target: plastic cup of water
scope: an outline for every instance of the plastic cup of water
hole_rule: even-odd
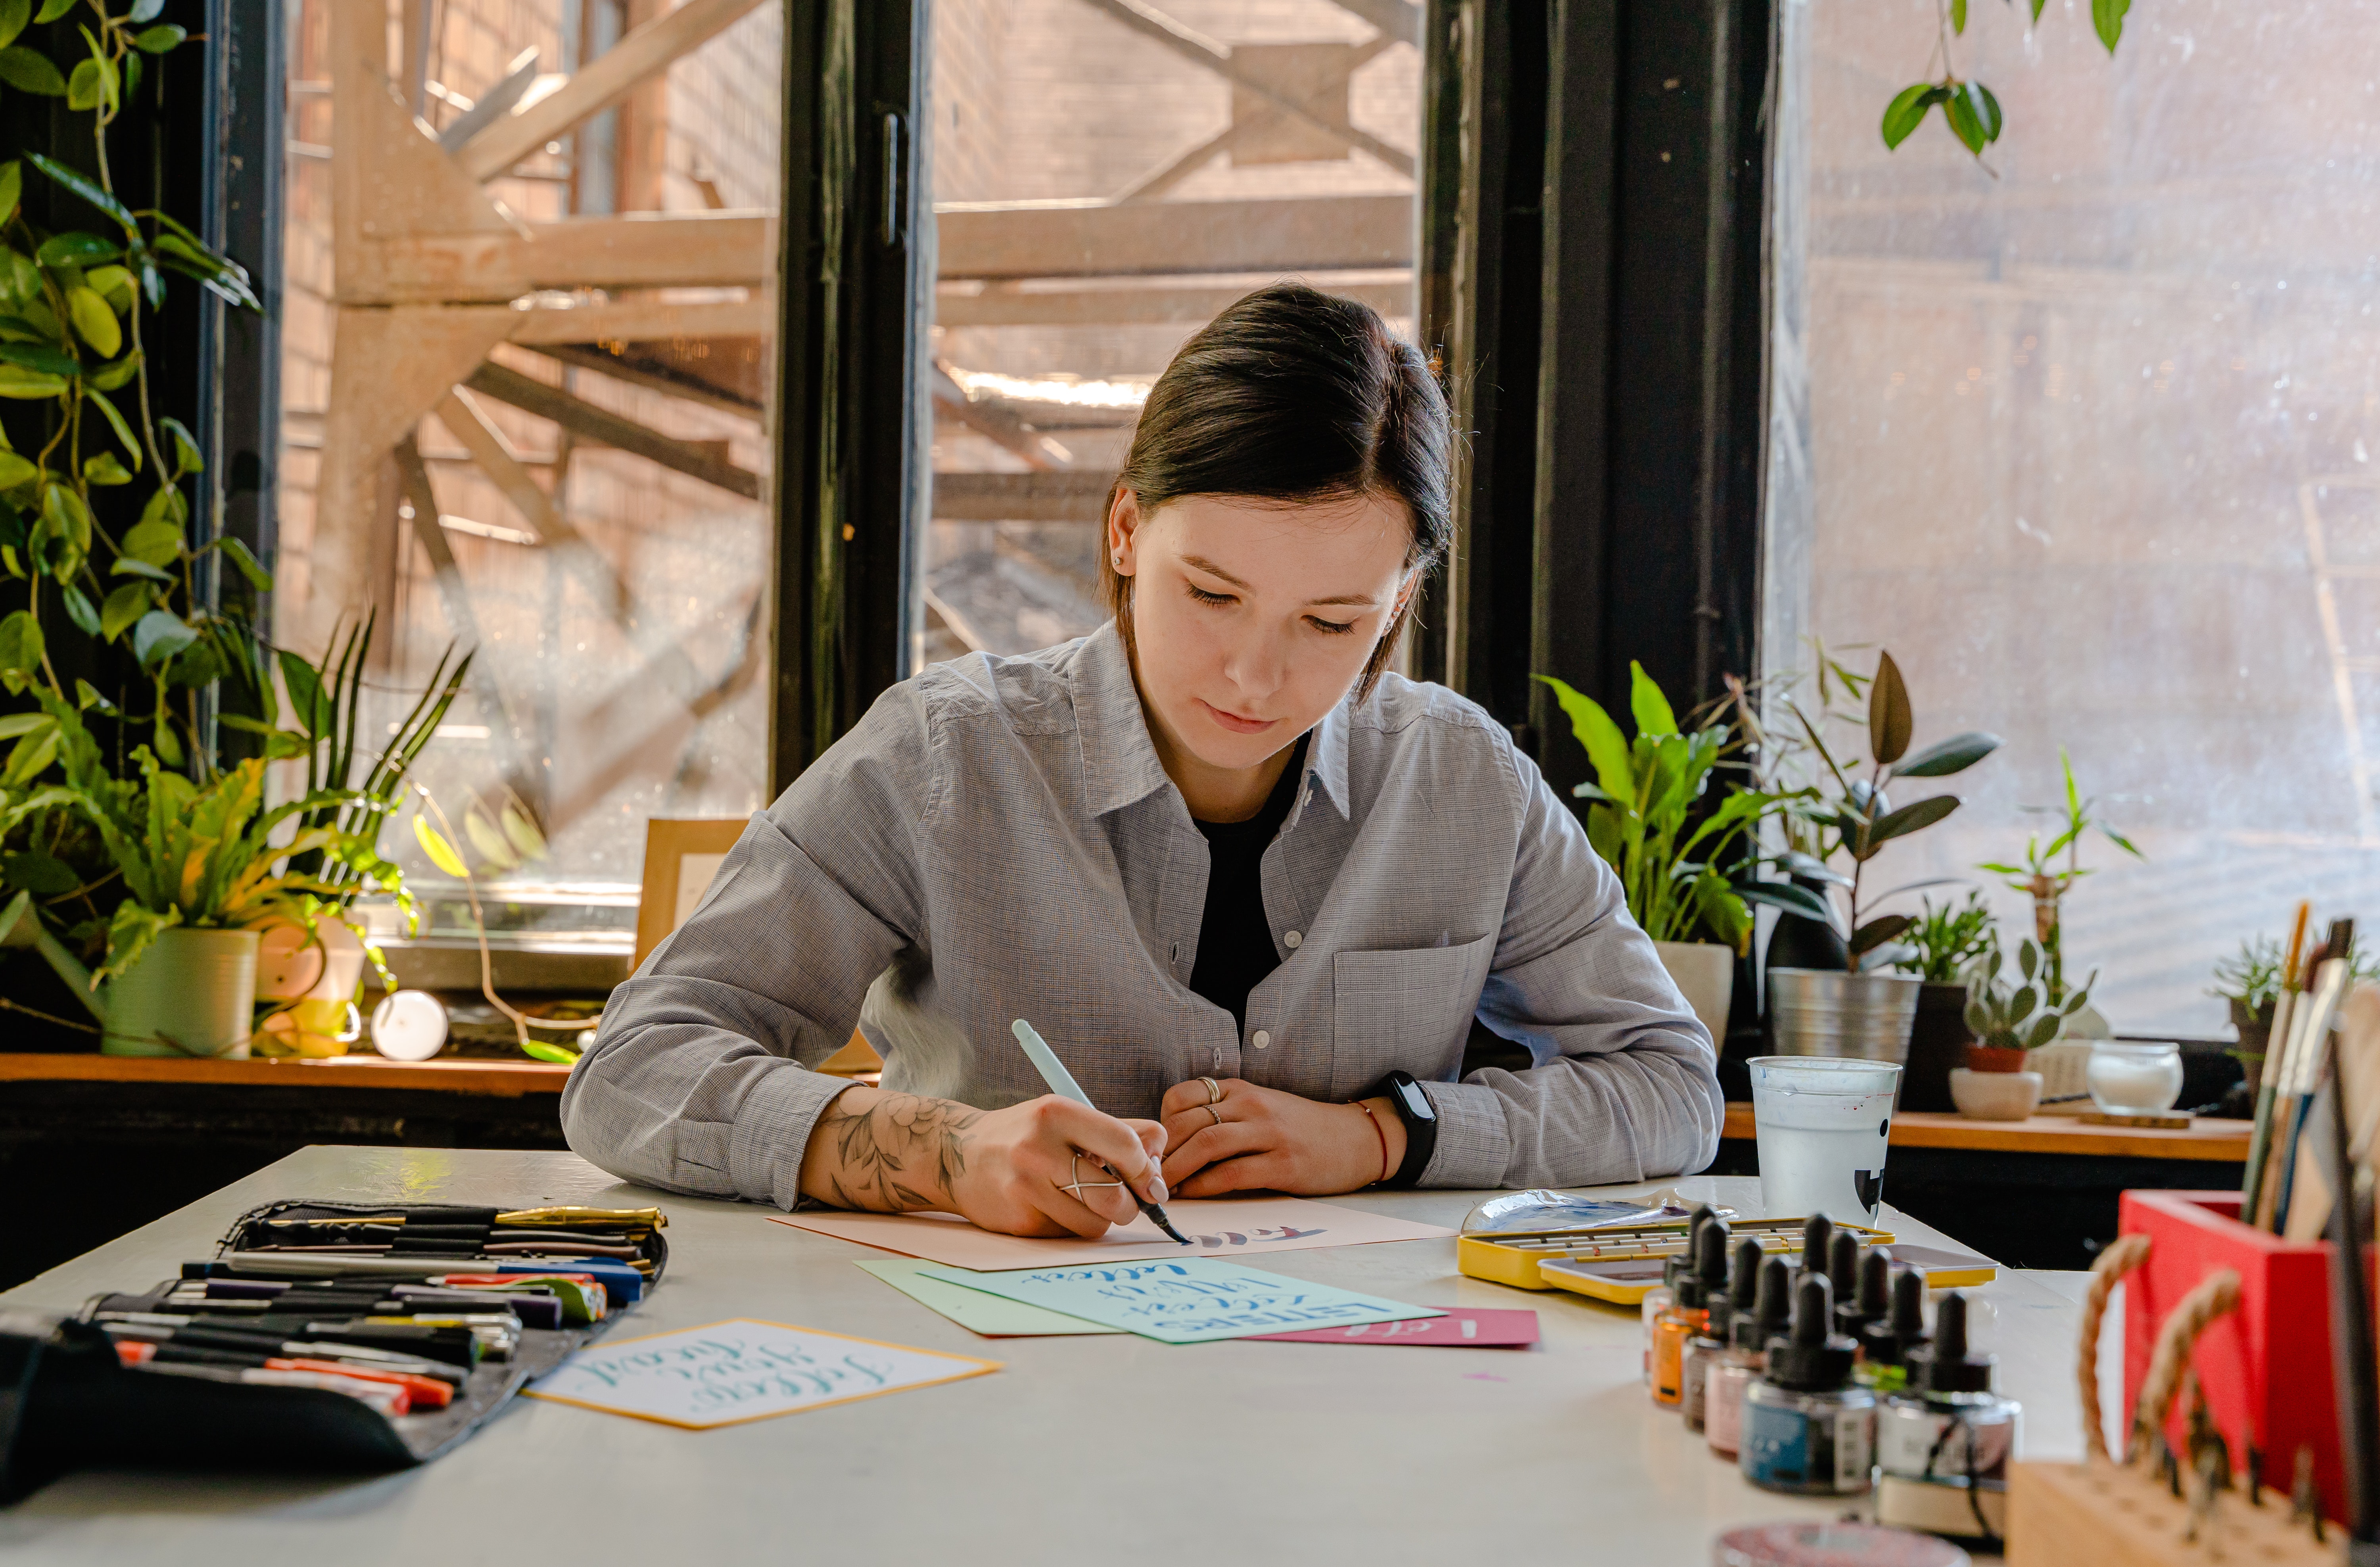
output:
[[[1889,1124],[1901,1068],[1898,1063],[1864,1060],[1801,1056],[1769,1056],[1749,1061],[1764,1209],[1770,1218],[1799,1218],[1823,1212],[1835,1221],[1872,1224],[1880,1202]]]

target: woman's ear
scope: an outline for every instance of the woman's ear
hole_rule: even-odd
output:
[[[1140,519],[1135,497],[1129,488],[1119,485],[1110,499],[1105,533],[1111,565],[1119,576],[1129,577],[1135,574],[1134,541]]]

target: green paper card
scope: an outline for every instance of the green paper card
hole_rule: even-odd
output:
[[[930,1264],[905,1258],[857,1262],[860,1268],[936,1312],[979,1335],[990,1337],[1115,1334],[1125,1330],[1098,1324],[922,1274]]]
[[[920,1275],[1169,1342],[1187,1343],[1304,1330],[1438,1317],[1444,1313],[1234,1265],[1220,1258],[1194,1257],[980,1273],[937,1265],[921,1268]]]

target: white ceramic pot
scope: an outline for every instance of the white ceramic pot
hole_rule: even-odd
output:
[[[346,924],[334,917],[319,918],[312,932],[297,920],[275,919],[260,926],[257,999],[284,1003],[261,1023],[255,1047],[265,1055],[341,1056],[362,1033],[362,1020],[355,1004],[367,956],[362,942]]]
[[[1949,1077],[1950,1095],[1961,1114],[1968,1118],[1990,1121],[2021,1121],[2032,1115],[2043,1098],[2044,1079],[2041,1073],[2029,1071],[2014,1073],[1979,1072],[1964,1067],[1952,1069]]]
[[[1718,943],[1654,942],[1661,963],[1696,1016],[1710,1033],[1715,1045],[1724,1046],[1732,994],[1736,954],[1728,947]]]
[[[102,1053],[136,1056],[246,1058],[249,1054],[259,932],[175,927],[163,930],[128,970],[107,984],[103,1000],[106,1020]]]

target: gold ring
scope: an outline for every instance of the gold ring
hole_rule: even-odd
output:
[[[1209,1105],[1200,1108],[1207,1108],[1213,1120],[1213,1124],[1219,1127],[1224,1124],[1220,1112],[1213,1105]]]
[[[1199,1080],[1207,1086],[1209,1097],[1208,1102],[1209,1106],[1219,1102],[1222,1096],[1220,1087],[1217,1080],[1208,1075]]]

